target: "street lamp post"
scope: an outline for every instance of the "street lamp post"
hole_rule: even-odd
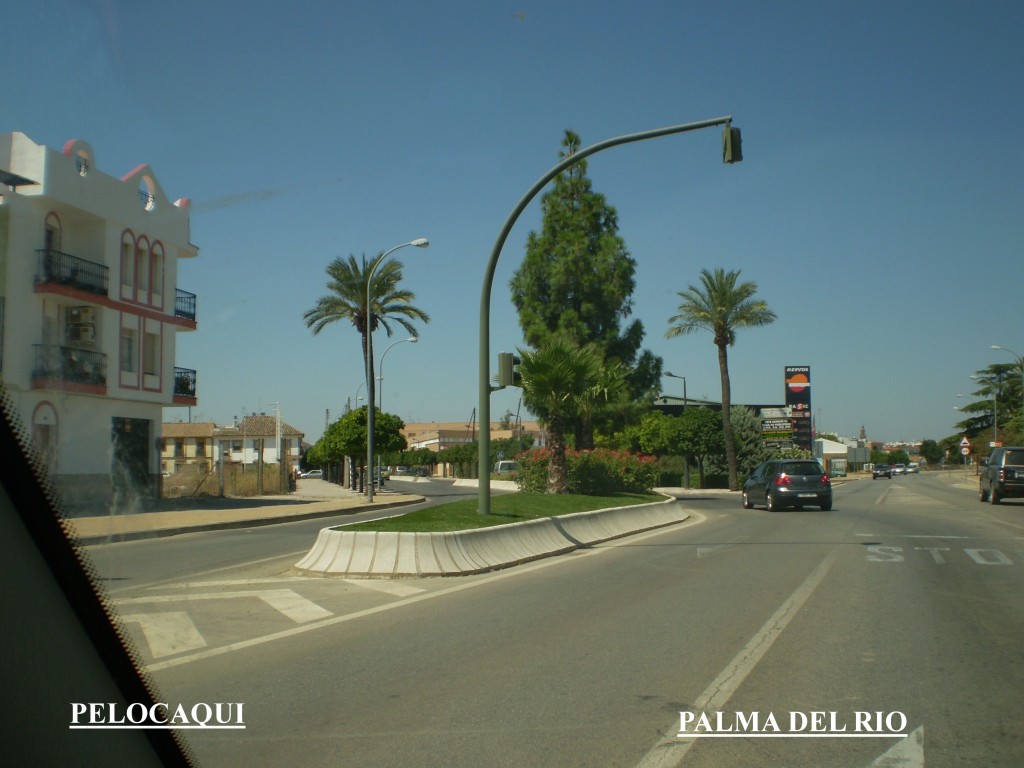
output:
[[[419,238],[396,246],[381,254],[373,263],[367,276],[366,299],[366,382],[368,399],[367,418],[367,459],[364,473],[371,473],[366,483],[367,495],[367,501],[372,504],[374,495],[374,485],[372,474],[374,448],[375,408],[373,393],[373,353],[372,338],[374,322],[374,317],[371,301],[372,278],[376,270],[388,255],[403,247],[412,246],[423,248],[428,247],[429,241],[425,238]]]
[[[418,337],[414,336],[396,341],[389,345],[382,354],[378,363],[377,376],[378,390],[377,388],[378,402],[378,408],[383,414],[382,401],[383,363],[387,353],[392,348],[398,344],[407,342],[414,343],[418,343]],[[380,482],[379,488],[383,489],[383,479],[381,473],[381,459],[379,454],[377,458],[378,474],[378,478],[373,482]]]
[[[1022,379],[1022,412],[1021,414],[1022,422],[1024,422],[1024,358],[1011,349],[997,345],[991,345],[991,349],[1005,351],[1017,358],[1017,362],[1021,369]]]
[[[733,144],[738,138],[738,129],[731,128],[732,116],[727,116],[708,120],[672,126],[611,138],[574,152],[563,159],[537,181],[519,201],[505,221],[493,246],[486,269],[481,292],[479,342],[479,372],[478,381],[479,417],[481,428],[478,446],[479,483],[478,512],[485,515],[490,513],[490,397],[492,390],[490,382],[490,339],[489,335],[490,298],[494,275],[501,250],[515,222],[535,196],[553,179],[563,171],[593,154],[620,145],[724,124],[723,141],[723,161],[731,163],[741,159],[738,144]]]
[[[665,371],[664,376],[679,379],[681,379],[683,383],[683,412],[685,413],[687,406],[687,392],[686,377],[680,376]],[[688,490],[690,481],[690,475],[688,459],[684,456],[684,485]]]

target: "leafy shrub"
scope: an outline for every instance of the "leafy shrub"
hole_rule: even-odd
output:
[[[601,496],[627,492],[646,492],[655,486],[658,479],[658,467],[654,457],[605,449],[598,449],[591,451],[568,451],[566,455],[568,472],[568,488],[570,493]],[[515,479],[521,491],[541,493],[547,489],[548,466],[553,452],[546,448],[532,450],[517,456],[518,468]]]

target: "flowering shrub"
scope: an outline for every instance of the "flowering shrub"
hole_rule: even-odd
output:
[[[624,492],[646,492],[655,486],[658,476],[657,462],[653,457],[605,449],[597,449],[592,451],[566,451],[568,473],[568,491],[575,494],[604,496]],[[515,479],[521,491],[543,493],[547,490],[548,467],[552,454],[549,448],[532,449],[516,457],[518,470]]]

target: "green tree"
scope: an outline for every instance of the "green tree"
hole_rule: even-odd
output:
[[[630,398],[636,400],[659,385],[662,361],[648,351],[639,352],[645,334],[640,320],[627,321],[632,313],[635,264],[618,232],[617,214],[602,195],[594,192],[583,160],[556,177],[552,190],[542,197],[543,220],[540,232],[529,233],[525,258],[510,282],[512,297],[527,344],[536,349],[554,333],[566,334],[580,346],[590,343],[597,344],[610,367],[618,362],[624,368]],[[576,448],[592,448],[593,440],[589,425],[597,414],[593,411],[576,414],[569,423],[577,438]],[[571,155],[581,147],[579,135],[566,130],[561,157]]]
[[[568,335],[560,334],[546,338],[536,350],[519,350],[522,362],[519,367],[522,378],[523,400],[527,407],[546,425],[551,456],[548,468],[548,493],[567,493],[568,486],[566,430],[581,411],[583,403],[599,380],[603,359],[599,348],[591,343],[580,347]]]
[[[329,324],[339,321],[350,322],[361,336],[363,355],[363,371],[369,371],[367,402],[375,402],[375,383],[372,360],[367,361],[368,334],[383,326],[389,338],[393,332],[392,323],[397,323],[413,336],[419,335],[413,321],[428,323],[430,318],[424,311],[414,306],[415,293],[399,287],[403,274],[403,264],[394,258],[380,265],[374,273],[370,285],[370,274],[373,264],[363,257],[360,262],[351,254],[347,260],[340,257],[333,260],[326,269],[329,279],[327,286],[330,293],[318,299],[314,307],[303,314],[306,325],[317,335]],[[367,303],[369,286],[369,306]]]
[[[927,439],[922,442],[919,453],[929,465],[936,465],[941,463],[944,456],[944,451],[934,439]]]
[[[318,463],[336,462],[348,457],[365,456],[367,439],[367,405],[346,414],[328,426],[323,435],[310,452]],[[374,444],[380,446],[381,453],[404,450],[408,445],[402,432],[405,424],[396,414],[378,413],[374,421]]]
[[[736,447],[731,421],[731,389],[728,366],[728,348],[735,343],[736,333],[739,329],[770,324],[777,318],[763,300],[754,298],[757,288],[756,283],[750,282],[737,283],[740,270],[727,272],[719,267],[713,272],[701,270],[701,287],[690,286],[686,291],[678,292],[682,302],[678,308],[678,314],[670,318],[666,337],[671,338],[701,330],[711,331],[718,353],[722,393],[722,420],[730,490],[739,490]]]

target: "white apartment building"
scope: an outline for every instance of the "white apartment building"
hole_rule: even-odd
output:
[[[143,164],[117,178],[100,171],[92,146],[82,140],[69,140],[61,150],[39,145],[22,133],[0,133],[0,367],[4,388],[70,512],[80,507],[103,512],[112,504],[126,509],[140,496],[153,495],[159,486],[162,407],[196,404],[196,371],[175,366],[176,333],[196,330],[196,296],[177,288],[179,260],[198,256],[198,249],[190,243],[188,199],[169,201],[150,166]]]

